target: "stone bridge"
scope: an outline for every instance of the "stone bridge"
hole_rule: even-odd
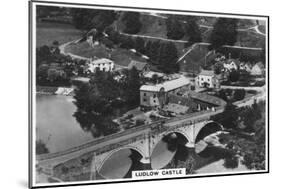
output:
[[[151,156],[157,144],[166,136],[172,133],[175,133],[185,138],[185,145],[190,148],[194,148],[197,141],[203,139],[206,135],[223,129],[221,125],[209,119],[211,116],[223,112],[222,108],[215,111],[208,110],[210,111],[199,112],[167,120],[161,120],[148,125],[144,125],[101,138],[74,148],[61,152],[41,155],[36,157],[36,167],[41,169],[47,175],[54,176],[54,170],[55,168],[64,164],[70,164],[87,159],[89,165],[82,168],[86,171],[91,173],[91,179],[95,179],[95,175],[99,172],[106,161],[115,153],[123,149],[129,149],[138,153],[141,157],[140,162],[144,164],[151,164]],[[202,135],[203,131],[205,135]]]

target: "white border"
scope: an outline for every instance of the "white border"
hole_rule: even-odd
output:
[[[35,153],[36,131],[36,76],[35,68],[36,66],[36,49],[36,5],[58,6],[62,7],[81,8],[95,9],[112,10],[128,11],[145,12],[151,12],[168,14],[191,15],[198,16],[221,17],[231,18],[246,19],[262,20],[266,22],[266,43],[265,47],[266,51],[266,66],[267,70],[266,75],[266,169],[259,171],[257,170],[249,171],[214,173],[208,173],[192,175],[187,175],[182,178],[194,177],[227,175],[233,175],[249,173],[263,173],[268,170],[268,156],[269,158],[268,149],[268,100],[268,93],[269,95],[268,86],[268,75],[269,71],[268,56],[268,29],[269,25],[267,17],[259,16],[253,16],[231,15],[227,15],[227,13],[218,14],[214,13],[197,13],[193,11],[191,12],[186,11],[178,10],[176,12],[168,10],[156,10],[152,8],[147,9],[137,8],[110,7],[110,5],[105,5],[99,4],[102,6],[88,5],[83,5],[63,4],[56,2],[49,3],[39,2],[31,2],[32,10],[32,34],[33,32],[32,41],[32,69],[32,95],[32,123],[31,127],[32,133],[32,163],[33,163],[31,172],[32,178],[32,187],[57,186],[71,185],[82,184],[105,183],[116,182],[136,181],[139,179],[113,179],[90,181],[82,181],[59,183],[36,183],[36,169],[35,167],[36,157]],[[159,178],[152,178],[151,180],[159,180]]]

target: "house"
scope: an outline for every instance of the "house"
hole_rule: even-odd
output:
[[[246,62],[241,62],[239,66],[240,71],[241,70],[244,70],[248,72],[251,72],[252,67],[250,63],[249,62],[245,63]]]
[[[198,74],[197,78],[197,82],[196,83],[199,87],[214,88],[219,88],[220,86],[219,78],[216,75],[213,70],[200,70],[202,71]]]
[[[163,107],[167,102],[169,93],[170,94],[178,94],[176,93],[183,89],[189,90],[190,84],[190,80],[183,76],[181,76],[177,78],[172,80],[166,81],[162,83],[153,85],[142,85],[140,88],[140,105],[143,107]]]
[[[238,70],[240,63],[238,59],[229,59],[225,61],[223,65],[225,69],[229,71],[234,70]]]
[[[140,72],[143,74],[148,72],[150,71],[148,63],[144,62],[137,61],[133,60],[132,59],[128,66],[128,69],[132,69],[134,67]]]
[[[88,71],[92,72],[93,73],[94,73],[96,69],[100,69],[98,70],[103,71],[109,72],[107,71],[113,71],[114,67],[114,62],[112,60],[104,58],[100,58],[102,59],[95,59],[97,60],[91,59],[90,60],[88,64]]]
[[[259,62],[255,64],[252,68],[250,74],[255,76],[259,76],[264,75],[265,71],[264,70],[265,68],[263,63],[261,62]]]

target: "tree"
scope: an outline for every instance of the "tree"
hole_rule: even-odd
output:
[[[141,30],[142,24],[140,20],[140,13],[138,12],[124,12],[122,19],[123,24],[124,22],[125,27],[124,32],[130,34],[135,34],[139,32]]]
[[[135,49],[140,53],[144,54],[145,52],[145,42],[143,38],[139,37],[138,36],[135,40]]]
[[[129,106],[132,106],[139,105],[139,89],[141,85],[139,74],[138,70],[134,67],[132,69],[128,71],[128,73],[126,85],[125,88],[126,86],[126,101]]]
[[[95,28],[96,29],[101,33],[109,26],[113,23],[116,18],[117,14],[116,15],[115,11],[109,10],[99,10],[98,14],[92,18],[91,23],[91,27]]]
[[[159,57],[160,49],[161,45],[159,40],[155,41],[152,41],[149,45],[150,40],[147,45],[148,46],[147,48],[148,54],[147,54],[154,63],[158,64],[159,62]]]
[[[132,37],[126,36],[125,35],[121,37],[121,41],[122,39],[120,47],[122,48],[131,49],[135,48],[135,41]]]
[[[43,141],[39,139],[39,140],[36,141],[36,155],[44,154],[49,153],[49,150],[46,145]]]
[[[234,91],[234,95],[233,98],[236,102],[237,101],[244,99],[245,95],[246,94],[245,89],[238,89]]]
[[[229,80],[232,82],[237,82],[239,80],[240,76],[240,75],[239,71],[235,70],[232,70],[229,74]]]
[[[108,26],[113,23],[113,22],[116,18],[116,14],[114,11],[110,10],[100,10],[92,9],[74,8],[76,9],[71,9],[72,20],[74,25],[77,29],[89,30],[90,29],[95,28],[100,32],[101,32]]]
[[[166,18],[167,35],[168,38],[171,39],[177,40],[181,39],[184,35],[184,31],[182,26],[180,22],[176,19],[174,17],[170,16],[170,18],[169,16],[167,20]]]
[[[159,59],[159,64],[160,62],[159,69],[160,69],[165,73],[174,73],[179,71],[179,66],[177,63],[178,57],[177,53],[177,49],[173,42],[169,42],[167,43],[162,43],[160,48]]]
[[[218,75],[219,73],[220,75],[223,68],[224,68],[222,64],[218,63],[217,62],[214,66],[214,73]]]
[[[196,17],[192,16],[185,16],[185,23],[184,27],[185,33],[189,38],[188,37],[188,41],[193,43],[197,42],[201,42],[202,40],[201,34],[198,24],[196,23],[197,19]]]
[[[210,50],[216,49],[224,45],[234,45],[235,41],[236,43],[237,33],[238,35],[237,28],[237,19],[229,18],[218,18],[217,22],[214,25],[214,27],[210,37],[210,41],[211,45],[209,47]]]
[[[87,29],[87,30],[92,28],[91,22],[93,18],[97,15],[98,15],[99,11],[100,10],[88,9],[78,8],[75,8],[71,9],[72,22],[74,26],[78,29]]]
[[[211,119],[221,124],[226,128],[236,128],[237,126],[238,113],[236,109],[236,106],[229,102],[228,101],[224,109],[224,112],[223,112],[212,117]]]
[[[119,128],[116,124],[112,122],[111,117],[113,110],[111,103],[113,99],[109,100],[110,96],[105,96],[101,95],[103,92],[99,90],[101,86],[97,86],[92,80],[90,84],[83,84],[79,85],[75,92],[74,98],[76,102],[74,102],[77,107],[77,109],[74,116],[81,126],[85,131],[91,131],[95,137],[103,135],[107,135],[112,134],[119,130]],[[95,78],[98,80],[101,79],[102,75],[100,75],[99,78]]]

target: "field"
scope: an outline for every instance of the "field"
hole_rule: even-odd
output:
[[[54,23],[53,21],[52,23],[48,22],[39,22],[38,24],[37,22],[36,37],[36,47],[39,47],[45,45],[51,45],[55,40],[59,42],[61,44],[70,41],[80,38],[83,33],[82,31],[76,29],[72,26],[68,24]]]
[[[68,45],[66,48],[66,52],[69,52],[74,54],[77,55],[88,58],[95,58],[93,57],[102,58],[109,58],[115,62],[115,64],[122,66],[126,66],[130,63],[131,59],[139,61],[146,62],[147,61],[143,58],[128,50],[120,48],[116,48],[112,50],[107,49],[104,45],[99,45],[92,47],[86,42],[80,42],[82,43]]]

